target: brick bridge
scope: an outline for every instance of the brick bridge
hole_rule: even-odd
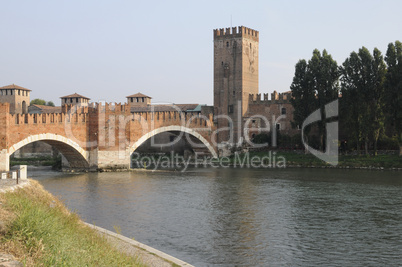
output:
[[[20,148],[32,142],[43,141],[57,148],[67,161],[67,167],[81,169],[130,169],[130,158],[132,154],[140,145],[153,136],[165,132],[172,132],[185,138],[194,146],[209,151],[212,156],[217,157],[217,150],[213,139],[216,128],[213,123],[213,115],[204,116],[199,113],[188,113],[176,111],[142,112],[130,112],[130,106],[125,104],[105,104],[97,103],[84,107],[80,107],[69,105],[63,105],[61,113],[41,114],[9,114],[10,108],[9,103],[0,104],[0,171],[9,171],[9,157]]]

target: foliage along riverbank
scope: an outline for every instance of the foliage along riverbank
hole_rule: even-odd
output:
[[[43,189],[39,183],[31,180],[31,185],[11,192],[0,193],[0,251],[13,255],[26,266],[143,266],[136,258],[128,256],[114,249],[104,238],[100,237],[96,231],[84,225],[76,214],[70,212],[59,200]]]
[[[353,168],[396,169],[402,169],[402,157],[396,154],[386,154],[384,155],[369,156],[365,155],[339,155],[339,162],[336,168]],[[289,151],[282,151],[271,151],[249,152],[248,157],[269,158],[267,157],[278,159],[282,157],[285,159],[287,167],[330,167],[330,165],[311,154],[306,154]],[[245,153],[231,158],[232,164],[239,164],[241,160],[244,160]]]
[[[46,156],[41,156],[39,157],[32,157],[14,158],[10,158],[10,166],[20,165],[39,166],[50,166],[55,170],[61,170],[61,156],[56,157]]]

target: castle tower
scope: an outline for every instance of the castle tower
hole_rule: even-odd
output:
[[[216,121],[218,129],[222,129],[227,127],[232,128],[232,136],[229,135],[231,131],[220,131],[218,134],[218,142],[224,142],[237,143],[243,138],[243,116],[247,113],[249,94],[258,94],[258,62],[259,40],[259,32],[243,26],[236,27],[223,29],[214,29],[214,107],[215,115],[221,116]]]
[[[65,105],[66,104],[77,105],[84,106],[88,106],[90,98],[86,97],[76,93],[66,96],[60,97],[61,101],[61,106]]]
[[[126,97],[127,98],[127,102],[130,106],[131,107],[136,106],[134,107],[141,106],[147,106],[151,105],[151,97],[145,95],[141,93],[137,93]]]
[[[28,107],[30,103],[30,90],[14,84],[10,85],[6,86],[0,87],[0,103],[9,103],[10,105],[9,111],[12,115],[13,114],[17,113],[22,114],[28,113]]]

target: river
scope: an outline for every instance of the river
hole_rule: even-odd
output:
[[[173,171],[147,171],[70,174],[45,171],[31,171],[28,175],[37,180],[49,191],[61,199],[85,221],[113,231],[119,231],[126,236],[153,247],[196,266],[389,266],[396,266],[402,263],[402,172],[329,169],[212,169],[190,169],[185,172]]]

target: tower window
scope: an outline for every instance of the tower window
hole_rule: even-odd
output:
[[[229,47],[229,42],[226,42],[226,46]]]
[[[286,108],[282,108],[281,110],[281,114],[284,115],[286,114]]]
[[[228,108],[228,113],[233,113],[233,105],[229,105]]]

